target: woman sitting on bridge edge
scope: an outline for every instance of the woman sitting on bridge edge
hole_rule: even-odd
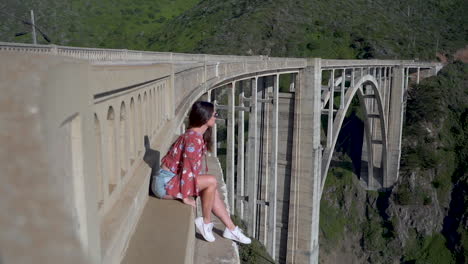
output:
[[[185,133],[178,137],[162,160],[161,168],[158,175],[154,176],[152,188],[157,197],[164,199],[181,199],[184,203],[195,207],[196,203],[193,197],[201,196],[203,217],[199,217],[195,219],[195,225],[206,241],[213,242],[215,238],[212,232],[213,224],[211,221],[211,211],[224,223],[226,227],[223,234],[224,237],[230,239],[246,244],[250,244],[251,240],[243,234],[239,228],[234,225],[217,189],[217,178],[213,175],[201,174],[202,168],[202,159],[205,155],[207,150],[211,151],[212,146],[211,137],[211,129],[215,123],[217,114],[214,110],[214,105],[208,102],[199,101],[194,104],[189,115],[189,123],[188,128]],[[207,165],[205,163],[205,174],[208,170]]]

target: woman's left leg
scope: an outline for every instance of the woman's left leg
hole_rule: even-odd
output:
[[[228,229],[232,230],[236,227],[232,221],[224,203],[221,199],[219,192],[216,189],[215,194],[214,202],[213,204],[212,211],[225,225]]]

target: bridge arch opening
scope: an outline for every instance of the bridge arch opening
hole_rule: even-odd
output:
[[[322,190],[325,183],[327,174],[340,133],[342,130],[347,113],[351,106],[352,102],[357,103],[362,114],[362,120],[364,125],[363,134],[363,146],[361,156],[361,165],[357,173],[367,189],[379,189],[383,187],[384,179],[386,176],[386,150],[387,146],[386,137],[386,124],[381,94],[379,88],[379,82],[371,74],[363,75],[362,77],[353,79],[349,84],[345,84],[345,73],[343,73],[343,78],[338,79],[334,78],[333,85],[345,87],[347,89],[341,89],[341,95],[339,96],[340,104],[338,107],[334,106],[330,108],[330,103],[334,104],[334,98],[329,97],[328,102],[324,102],[324,109],[328,109],[327,114],[327,122],[328,126],[325,137],[322,164]],[[329,113],[333,108],[333,114]]]

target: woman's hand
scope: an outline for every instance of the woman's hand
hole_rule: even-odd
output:
[[[196,203],[194,199],[192,197],[188,197],[186,198],[185,198],[182,200],[184,204],[190,205],[194,207],[194,208],[196,207]]]

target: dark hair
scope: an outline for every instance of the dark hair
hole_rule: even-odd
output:
[[[204,101],[196,101],[193,105],[189,115],[189,120],[188,129],[196,127],[200,127],[207,123],[211,118],[214,112],[214,106],[212,103]],[[203,135],[204,140],[207,147],[208,151],[212,151],[212,139],[211,137],[212,133],[212,129],[210,126]]]

